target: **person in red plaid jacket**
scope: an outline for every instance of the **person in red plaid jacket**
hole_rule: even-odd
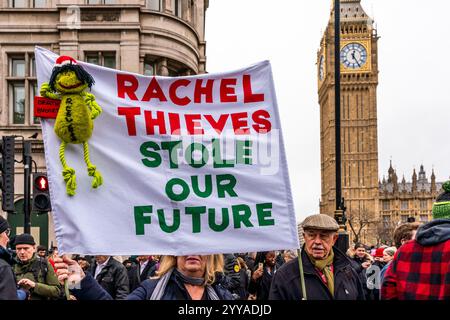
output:
[[[450,300],[450,180],[443,185],[444,193],[438,196],[432,210],[433,216],[433,221],[423,225],[418,229],[415,240],[412,240],[402,245],[395,255],[394,259],[386,272],[381,291],[381,300],[388,300],[396,299],[403,300]]]

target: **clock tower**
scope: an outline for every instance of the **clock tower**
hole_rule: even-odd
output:
[[[359,0],[341,0],[341,41],[340,45],[341,77],[341,154],[342,196],[345,200],[347,217],[351,222],[356,231],[364,221],[378,219],[378,156],[377,133],[377,101],[376,97],[378,81],[377,43],[378,37],[371,18],[366,14]],[[332,6],[330,19],[325,32],[322,38],[317,57],[318,74],[318,93],[320,109],[321,172],[321,191],[320,212],[334,216],[335,206],[335,126],[334,33],[334,11]],[[362,229],[360,241],[369,244],[374,241],[375,226],[370,224]],[[349,232],[351,239],[353,234]]]

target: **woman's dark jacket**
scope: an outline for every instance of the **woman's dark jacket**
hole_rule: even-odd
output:
[[[81,289],[73,290],[72,293],[80,300],[110,300],[113,298],[104,290],[98,284],[91,275],[87,274],[85,278],[81,282]],[[169,279],[165,292],[160,300],[191,300],[191,299],[185,287],[174,271]],[[159,280],[160,279],[150,279],[142,282],[138,288],[129,294],[126,298],[128,300],[149,300]],[[220,300],[233,300],[232,294],[220,284],[214,283],[213,287]]]

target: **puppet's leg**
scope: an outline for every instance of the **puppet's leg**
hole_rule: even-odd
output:
[[[83,145],[84,153],[84,159],[88,169],[88,175],[94,177],[93,181],[92,182],[92,187],[95,188],[99,187],[103,183],[103,179],[100,173],[96,170],[96,166],[91,163],[89,157],[89,152],[88,143],[84,141]]]
[[[66,191],[69,196],[71,196],[75,195],[76,185],[76,181],[75,170],[72,168],[68,167],[65,158],[65,149],[67,145],[67,143],[66,142],[62,142],[60,146],[59,153],[60,160],[62,164],[63,168],[63,170],[62,174],[66,183]]]

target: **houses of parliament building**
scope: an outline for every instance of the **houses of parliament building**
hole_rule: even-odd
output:
[[[422,165],[418,174],[414,171],[410,182],[406,181],[404,176],[401,182],[391,164],[386,177],[380,181],[378,156],[377,114],[378,58],[378,35],[373,21],[364,10],[360,0],[341,0],[341,41],[340,45],[341,75],[341,143],[342,195],[345,200],[348,230],[352,240],[359,231],[359,240],[367,244],[377,245],[385,241],[380,235],[388,229],[392,230],[398,223],[405,222],[412,217],[417,221],[425,222],[430,220],[433,201],[441,191],[441,183],[436,182],[433,170],[429,181]],[[329,21],[321,41],[317,56],[318,94],[320,109],[321,173],[321,190],[320,212],[333,215],[335,211],[335,113],[334,65],[335,61],[334,26],[334,12],[332,8]]]

